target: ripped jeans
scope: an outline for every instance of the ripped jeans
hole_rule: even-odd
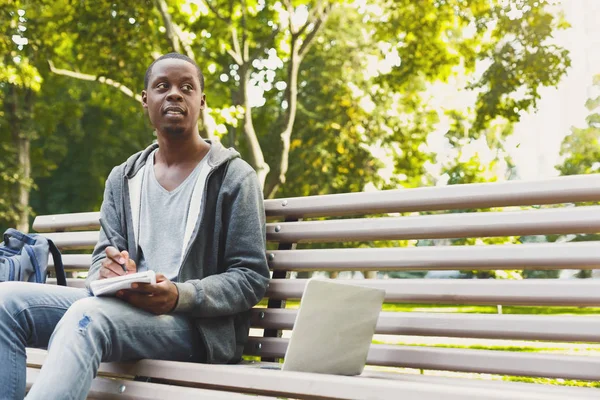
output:
[[[0,399],[23,399],[26,388],[26,347],[48,348],[48,354],[40,373],[28,395],[27,399],[85,399],[101,362],[137,360],[142,358],[163,359],[178,361],[203,361],[203,347],[191,320],[183,314],[169,314],[157,316],[134,307],[119,299],[105,297],[99,298],[90,296],[87,290],[49,285],[20,282],[1,282],[0,287]]]

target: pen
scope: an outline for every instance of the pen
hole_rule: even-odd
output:
[[[108,227],[100,217],[99,220],[101,226],[104,231],[104,232],[112,246],[116,248],[119,252],[120,251],[117,245],[111,230]],[[128,273],[127,272],[126,265],[118,263],[123,268],[124,272]]]

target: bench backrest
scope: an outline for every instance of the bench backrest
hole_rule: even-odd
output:
[[[557,178],[534,182],[517,181],[502,183],[464,185],[266,200],[268,257],[273,276],[267,295],[268,307],[254,308],[253,327],[265,332],[252,337],[245,354],[271,358],[284,357],[287,341],[280,332],[292,329],[297,310],[285,307],[286,300],[300,299],[307,279],[297,279],[307,272],[359,271],[372,274],[376,272],[450,270],[600,269],[600,241],[574,242],[443,246],[451,239],[499,238],[498,243],[516,241],[500,239],[536,235],[594,234],[600,232],[600,206],[572,207],[576,203],[600,201],[600,174]],[[538,279],[516,280],[386,279],[353,279],[342,281],[386,289],[386,303],[411,303],[549,306],[600,306],[600,280],[552,280]],[[377,335],[394,335],[578,342],[600,342],[600,317],[525,315],[413,313],[383,311],[377,326]],[[600,379],[600,358],[580,356],[382,344],[373,344],[367,364],[385,366],[595,380]],[[61,249],[90,250],[98,239],[98,212],[37,217],[33,229],[48,234]],[[64,263],[68,271],[83,271],[90,265],[90,254],[65,254]]]

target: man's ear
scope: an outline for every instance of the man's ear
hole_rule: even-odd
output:
[[[143,108],[148,108],[147,101],[147,92],[146,90],[142,90],[141,94],[142,104]]]
[[[202,96],[200,109],[203,110],[206,106],[206,97],[204,93],[203,92]]]

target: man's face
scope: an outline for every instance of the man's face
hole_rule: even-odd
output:
[[[160,132],[165,132],[169,134],[181,134],[195,129],[201,112],[205,105],[205,97],[201,89],[196,67],[187,61],[178,59],[165,59],[156,63],[152,68],[147,89],[142,92],[142,106],[147,109],[150,120],[155,129]]]

